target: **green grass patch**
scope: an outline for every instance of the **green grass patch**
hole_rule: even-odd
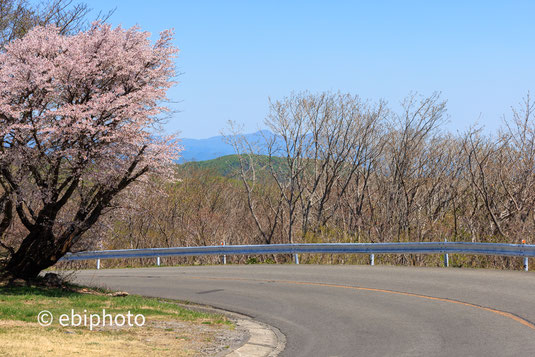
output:
[[[132,295],[117,297],[106,295],[102,295],[102,291],[90,290],[91,293],[83,293],[66,289],[35,287],[0,287],[0,320],[15,320],[29,322],[37,322],[37,315],[44,310],[48,310],[56,317],[62,314],[70,314],[72,309],[77,314],[85,313],[88,315],[92,313],[101,314],[103,309],[106,309],[106,313],[115,314],[125,314],[129,311],[133,314],[143,314],[146,318],[153,317],[171,318],[184,321],[194,321],[212,324],[232,324],[224,315],[212,314],[191,310],[178,305],[171,300],[164,300],[156,298],[149,298],[136,295]]]

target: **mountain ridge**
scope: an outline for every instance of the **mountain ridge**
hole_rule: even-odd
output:
[[[212,160],[221,157],[236,154],[234,148],[226,142],[226,137],[222,135],[218,136],[215,136],[204,139],[181,138],[179,141],[179,145],[183,147],[178,163],[194,162]],[[259,130],[259,131],[243,135],[248,142],[252,143],[259,142],[266,133],[272,134],[266,130]]]

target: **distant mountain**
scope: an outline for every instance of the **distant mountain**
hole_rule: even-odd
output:
[[[234,149],[231,145],[226,143],[224,136],[216,136],[205,139],[192,139],[184,138],[180,140],[180,145],[185,149],[181,153],[181,157],[178,162],[182,163],[194,161],[203,161],[215,159],[223,156],[235,154]],[[266,131],[260,131],[253,133],[244,135],[248,142],[253,143],[262,142],[262,133],[270,133]]]

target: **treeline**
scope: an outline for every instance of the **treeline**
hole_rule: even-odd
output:
[[[177,168],[177,181],[172,183],[155,181],[150,189],[139,190],[123,197],[120,207],[107,216],[93,233],[102,248],[137,248],[231,244],[264,244],[310,242],[398,242],[465,241],[478,242],[531,243],[535,234],[535,121],[533,117],[534,102],[528,96],[504,121],[502,128],[492,135],[487,135],[479,128],[472,128],[464,133],[454,134],[446,130],[446,104],[437,93],[427,98],[412,94],[403,102],[401,111],[395,113],[384,102],[370,103],[352,95],[326,93],[318,94],[300,93],[272,103],[265,123],[271,133],[266,132],[263,142],[249,143],[232,126],[228,136],[237,153],[234,163],[235,171],[222,176],[213,171],[189,165]],[[452,265],[506,268],[519,268],[522,262],[515,258],[455,255]],[[420,255],[386,255],[375,258],[380,263],[440,266],[441,257]],[[364,256],[311,256],[301,256],[301,262],[343,263],[365,263],[368,258]],[[259,261],[288,262],[290,257],[272,256],[268,257],[233,257],[233,262]],[[206,258],[166,258],[167,263],[217,262],[219,257]]]

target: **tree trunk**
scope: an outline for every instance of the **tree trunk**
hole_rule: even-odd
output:
[[[55,264],[61,257],[57,252],[57,248],[54,243],[54,236],[51,231],[33,230],[26,237],[17,251],[13,254],[5,267],[5,271],[12,277],[27,280],[36,278],[41,271]]]

